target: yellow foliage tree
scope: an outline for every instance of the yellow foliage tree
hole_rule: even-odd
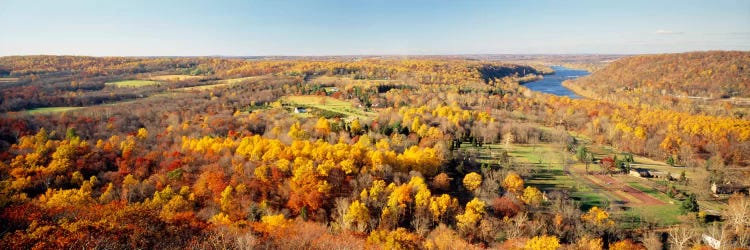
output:
[[[449,211],[454,210],[458,208],[458,201],[456,198],[452,198],[447,194],[443,194],[438,197],[431,197],[430,204],[430,212],[432,215],[434,221],[440,221],[445,214]]]
[[[302,129],[300,124],[299,122],[295,122],[290,128],[288,134],[289,137],[296,140],[302,140],[307,138],[307,133]]]
[[[192,206],[191,202],[187,200],[181,195],[175,195],[165,204],[164,204],[160,213],[161,217],[169,220],[173,219],[177,213],[181,212],[192,211]],[[229,221],[228,216],[224,216],[225,214],[221,216],[221,221],[225,222]]]
[[[524,247],[525,250],[557,250],[560,246],[558,237],[552,236],[542,235],[544,236],[538,236],[534,237],[527,241]]]
[[[221,192],[220,205],[220,209],[224,212],[228,214],[236,210],[238,206],[237,205],[234,201],[233,192],[234,190],[231,185],[227,185],[227,187]]]
[[[355,119],[351,122],[350,127],[350,133],[353,134],[357,134],[361,132],[362,128],[361,124],[359,120],[360,119]]]
[[[381,230],[375,230],[368,236],[367,241],[370,244],[376,245],[383,249],[392,249],[396,250],[405,249],[418,249],[420,240],[418,236],[414,234],[403,228],[399,228],[393,231]]]
[[[577,241],[575,245],[576,250],[577,249],[584,250],[602,250],[603,248],[603,243],[601,238],[591,238],[587,236],[584,236]]]
[[[329,134],[330,132],[330,124],[328,120],[322,117],[320,117],[317,122],[314,128],[318,136],[324,136]]]
[[[474,191],[480,187],[482,183],[482,176],[479,174],[475,172],[471,172],[471,173],[465,175],[463,181],[463,185],[469,190],[473,192]]]
[[[100,203],[104,204],[108,203],[117,199],[117,195],[115,194],[113,184],[110,182],[104,192],[100,195],[99,200]]]
[[[507,175],[505,179],[503,180],[502,185],[507,191],[512,193],[517,194],[522,191],[524,187],[524,183],[523,179],[517,174],[512,172]]]
[[[629,239],[625,239],[627,240],[623,240],[610,244],[609,247],[610,250],[646,250],[646,248],[645,247],[641,245],[636,243]]]
[[[142,140],[148,137],[148,130],[145,128],[140,128],[137,132],[137,138],[141,139]]]
[[[526,204],[535,206],[541,204],[543,200],[543,196],[542,192],[538,189],[532,186],[529,186],[524,189],[523,195],[521,196],[521,200]]]
[[[457,226],[462,230],[466,230],[470,231],[474,229],[479,221],[482,217],[485,212],[485,208],[486,204],[482,201],[476,198],[467,203],[464,213],[456,216],[457,222]]]
[[[93,185],[95,185],[97,181],[96,177],[92,176],[89,181],[84,181],[82,185],[79,189],[73,189],[61,190],[47,189],[46,193],[39,198],[42,203],[50,207],[63,207],[72,206],[87,205],[94,202],[94,200],[91,196]]]
[[[358,200],[354,200],[349,207],[346,214],[344,216],[344,222],[346,223],[347,227],[352,228],[356,226],[358,231],[364,231],[369,223],[370,219],[370,214],[369,209],[363,203]]]
[[[596,206],[594,206],[586,213],[581,216],[582,220],[583,220],[594,225],[606,226],[610,226],[615,224],[614,223],[609,217],[609,213],[601,209]]]
[[[286,227],[289,225],[290,221],[286,219],[285,218],[284,214],[279,214],[275,215],[270,215],[262,216],[261,218],[261,222],[265,225],[271,228],[281,228]]]

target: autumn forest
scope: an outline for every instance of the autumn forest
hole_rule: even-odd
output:
[[[637,56],[342,56],[320,57],[146,57],[0,56],[0,249],[617,249],[715,249],[714,241],[721,241],[721,249],[747,249],[750,243],[750,52],[711,51]],[[582,98],[572,98],[532,90],[524,85],[555,74],[554,64],[591,73],[562,83]]]

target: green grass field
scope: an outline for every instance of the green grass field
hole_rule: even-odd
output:
[[[375,115],[374,113],[365,111],[355,107],[349,102],[329,97],[308,95],[303,95],[301,96],[286,96],[281,99],[284,103],[295,106],[304,106],[327,111],[338,113],[351,118],[367,119]]]
[[[125,87],[142,87],[149,86],[160,85],[161,83],[157,81],[141,80],[125,80],[123,81],[111,82],[105,83],[106,86]]]
[[[83,107],[46,107],[42,108],[38,108],[32,109],[25,111],[29,114],[45,114],[56,113],[74,110],[82,108]]]
[[[533,163],[533,173],[527,184],[536,186],[542,190],[552,191],[553,190],[567,190],[571,191],[571,197],[579,201],[583,210],[587,210],[591,207],[596,206],[602,207],[616,200],[615,196],[584,179],[572,174],[565,173],[563,162],[567,163],[569,168],[578,167],[583,164],[578,164],[572,161],[572,155],[568,153],[564,153],[560,147],[550,144],[540,144],[538,145],[511,145],[509,154],[522,162]]]
[[[641,191],[645,193],[666,203],[675,202],[665,194],[653,188],[644,186],[642,184],[635,182],[626,182],[629,186]]]
[[[666,204],[668,205],[652,206],[645,206],[631,207],[621,215],[623,216],[632,218],[637,221],[641,221],[655,223],[659,226],[668,226],[676,224],[680,222],[680,214],[679,205],[675,204]]]
[[[475,153],[479,162],[484,163],[497,163],[491,152],[496,152],[507,149],[508,155],[512,157],[512,161],[517,167],[528,168],[531,172],[530,177],[525,180],[527,185],[532,185],[544,191],[563,190],[568,190],[572,198],[580,202],[582,210],[586,210],[593,206],[606,206],[621,202],[619,196],[579,175],[585,172],[585,164],[576,162],[573,155],[569,153],[563,153],[560,146],[552,144],[543,144],[529,145],[517,144],[506,146],[502,144],[486,144],[480,148],[474,147],[465,142],[460,150]],[[628,222],[623,224],[622,227],[634,227],[633,223],[651,222],[660,225],[671,225],[680,221],[678,203],[657,190],[637,182],[631,181],[625,183],[641,191],[666,203],[662,205],[628,206],[624,207],[624,211],[615,213],[619,216],[626,218]],[[592,172],[599,172],[599,166],[593,163],[588,170]],[[569,175],[563,168],[563,162],[567,162],[569,167]],[[598,152],[606,152],[606,149],[597,149]],[[627,176],[615,176],[615,178],[627,178]]]
[[[572,155],[568,155],[564,157],[560,147],[552,144],[547,144],[525,145],[514,144],[507,147],[503,144],[486,144],[479,148],[474,147],[469,144],[462,144],[461,150],[472,151],[476,152],[478,157],[478,161],[484,163],[496,163],[498,160],[493,159],[491,152],[494,151],[506,150],[512,158],[512,162],[519,168],[525,168],[531,171],[530,177],[525,180],[527,185],[535,186],[541,190],[548,192],[558,190],[565,190],[570,191],[571,197],[577,200],[581,203],[581,208],[585,210],[594,206],[602,206],[608,204],[615,199],[611,194],[607,194],[607,191],[596,189],[594,185],[585,180],[574,175],[566,174],[563,168],[563,158],[571,159]],[[569,162],[571,166],[575,165]]]

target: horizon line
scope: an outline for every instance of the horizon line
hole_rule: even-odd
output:
[[[301,55],[288,54],[290,55],[279,54],[257,55],[223,55],[219,54],[213,55],[95,55],[73,54],[20,54],[0,55],[0,57],[46,56],[63,56],[86,57],[122,57],[145,58],[197,58],[201,57],[214,58],[246,58],[257,57],[261,58],[284,57],[411,57],[409,56],[417,57],[464,56],[573,56],[577,55],[590,56],[622,56],[645,55],[668,54],[675,54],[697,52],[710,52],[714,51],[737,52],[750,52],[750,50],[693,50],[695,51],[672,52],[638,53],[466,53],[426,54],[337,54]]]

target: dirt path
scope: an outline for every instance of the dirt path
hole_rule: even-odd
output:
[[[624,200],[628,201],[629,205],[641,206],[658,205],[664,205],[665,203],[645,193],[626,184],[621,181],[606,175],[601,175],[597,174],[595,175],[581,175],[585,178],[595,184],[612,193]]]

